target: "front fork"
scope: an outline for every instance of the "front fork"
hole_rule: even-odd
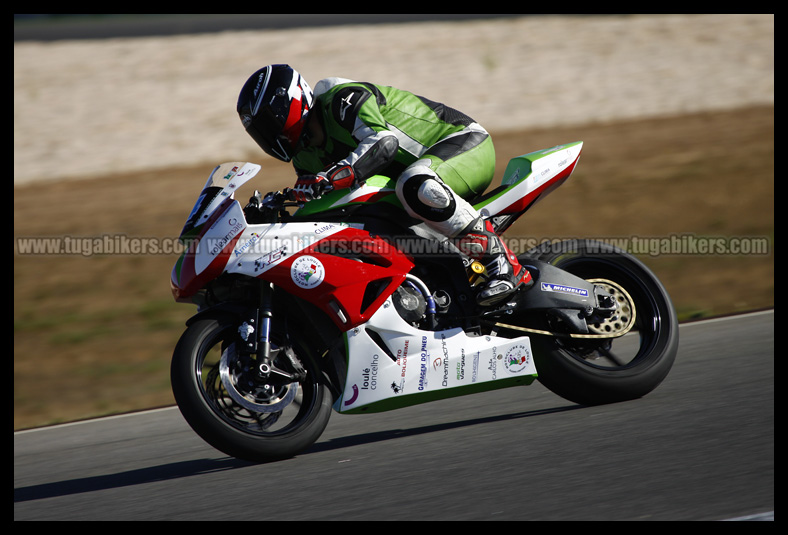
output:
[[[257,339],[258,373],[262,376],[267,377],[271,372],[271,343],[270,339],[271,325],[273,314],[273,285],[269,282],[265,281],[261,281],[260,296],[260,305],[257,311],[257,323],[259,327]]]
[[[306,373],[298,361],[289,346],[273,348],[271,338],[274,303],[274,287],[272,283],[260,280],[259,293],[259,306],[254,312],[248,322],[243,322],[238,330],[240,335],[244,342],[245,353],[255,356],[254,363],[256,380],[262,383],[277,383],[286,384],[292,382],[300,382],[305,379]],[[286,371],[274,363],[280,352],[283,353],[281,361],[290,363],[287,367],[293,371]]]

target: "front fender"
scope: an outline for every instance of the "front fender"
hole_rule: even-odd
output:
[[[247,318],[252,317],[254,311],[249,305],[245,305],[240,303],[224,302],[199,311],[194,315],[185,321],[187,327],[199,320],[204,319],[215,319],[220,322],[225,322],[229,323],[235,321],[239,322]]]

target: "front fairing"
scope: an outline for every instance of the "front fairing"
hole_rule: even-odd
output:
[[[224,200],[233,198],[235,191],[259,172],[260,166],[256,164],[244,162],[228,162],[217,166],[210,175],[185,223],[180,235],[180,240],[186,244],[199,234],[204,225]]]
[[[244,162],[227,162],[216,167],[211,173],[189,215],[179,237],[186,249],[176,262],[171,274],[171,289],[176,302],[189,302],[189,300],[204,281],[197,277],[201,270],[195,271],[195,267],[199,268],[199,260],[195,266],[198,245],[207,230],[217,233],[217,229],[208,229],[221,218],[230,228],[226,229],[220,228],[218,232],[225,231],[234,239],[247,226],[238,202],[233,201],[235,191],[259,172],[260,165]],[[239,212],[233,217],[221,217],[230,209]],[[203,248],[204,255],[207,248]]]
[[[257,165],[238,163],[218,166],[206,184],[188,219],[181,237],[187,249],[175,264],[171,276],[171,288],[176,301],[185,303],[199,300],[203,289],[223,274],[236,275],[270,281],[290,294],[319,306],[340,328],[347,329],[364,323],[402,282],[413,266],[411,259],[380,237],[372,235],[358,226],[333,222],[293,220],[256,224],[249,223],[239,202],[233,199],[234,190],[260,170]],[[352,194],[350,202],[365,202]]]

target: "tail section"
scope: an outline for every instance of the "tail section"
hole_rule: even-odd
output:
[[[523,155],[510,160],[505,170],[501,185],[476,201],[474,206],[484,217],[497,219],[495,226],[499,234],[535,203],[560,185],[570,176],[578,162],[584,142],[580,141],[561,145],[552,148]]]

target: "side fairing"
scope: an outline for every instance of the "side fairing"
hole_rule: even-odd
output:
[[[340,329],[345,330],[365,323],[401,283],[413,266],[412,260],[390,243],[361,229],[333,223],[290,223],[270,226],[265,236],[254,236],[255,227],[250,227],[239,242],[238,249],[244,248],[246,235],[257,242],[268,241],[261,249],[244,251],[232,260],[227,270],[232,273],[243,273],[270,281],[283,289],[316,305],[326,313]]]
[[[436,400],[511,386],[531,384],[537,375],[529,338],[504,339],[493,336],[469,336],[459,328],[440,331],[429,331],[418,329],[402,320],[389,299],[363,327],[350,330],[345,333],[348,361],[346,382],[342,396],[335,402],[334,408],[337,412],[350,413],[378,412]]]

